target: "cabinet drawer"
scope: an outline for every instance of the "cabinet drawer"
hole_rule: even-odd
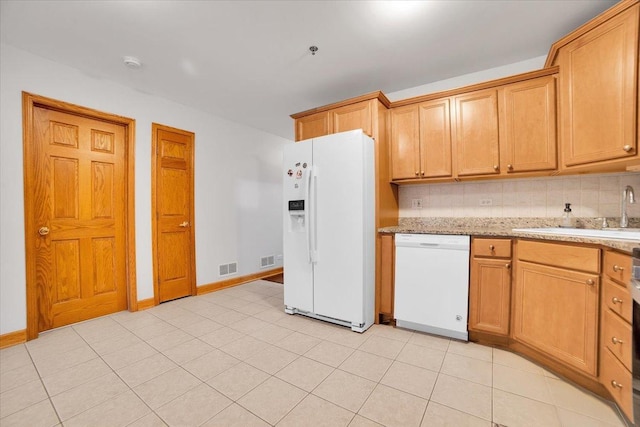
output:
[[[609,350],[603,349],[602,355],[600,380],[629,419],[633,419],[632,402],[632,375],[613,355]]]
[[[631,345],[632,333],[631,326],[610,310],[605,310],[603,318],[603,332],[602,337],[604,346],[608,348],[623,364],[627,369],[631,370],[632,350]]]
[[[474,238],[473,243],[473,248],[474,256],[502,258],[511,258],[511,239]]]
[[[606,307],[616,313],[629,323],[632,323],[632,316],[633,304],[629,290],[605,278],[603,281],[604,285],[603,290],[603,297]]]
[[[565,268],[588,272],[600,273],[600,249],[596,248],[553,243],[523,240],[518,240],[518,259],[531,262]]]
[[[631,270],[631,260],[630,256],[612,251],[606,251],[604,255],[604,259],[603,272],[612,279],[619,282],[625,286],[627,285],[630,280]]]

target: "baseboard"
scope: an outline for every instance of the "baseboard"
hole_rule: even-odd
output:
[[[4,348],[23,343],[27,341],[27,335],[26,330],[22,330],[11,332],[6,334],[0,335],[0,349]]]
[[[141,300],[137,302],[137,311],[144,310],[151,308],[155,306],[155,299],[153,298],[148,298],[150,299]]]
[[[283,273],[283,267],[278,268],[233,278],[200,286],[197,287],[197,295],[200,295],[243,284],[249,282],[277,275]]]

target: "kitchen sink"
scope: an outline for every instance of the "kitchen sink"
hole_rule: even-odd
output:
[[[515,228],[511,231],[538,234],[544,234],[583,237],[588,237],[605,239],[636,240],[640,241],[640,228],[620,228],[598,229],[589,229],[569,228],[551,227],[543,228]]]

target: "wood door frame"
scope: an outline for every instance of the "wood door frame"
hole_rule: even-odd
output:
[[[36,278],[36,243],[38,239],[38,235],[32,231],[36,229],[35,219],[29,214],[34,211],[35,197],[28,189],[34,188],[34,174],[30,173],[33,168],[32,163],[34,138],[33,131],[34,119],[33,115],[34,108],[40,107],[68,114],[80,116],[124,126],[125,130],[125,250],[126,257],[125,262],[128,307],[129,311],[138,311],[137,298],[135,234],[135,200],[134,187],[135,133],[135,120],[130,118],[116,115],[29,93],[22,91],[23,132],[23,166],[26,266],[27,337],[27,341],[38,337],[38,296]]]
[[[159,168],[158,161],[158,131],[162,130],[181,134],[190,137],[192,141],[192,147],[190,160],[191,166],[188,179],[192,191],[189,198],[189,207],[190,211],[189,220],[190,225],[189,229],[191,244],[191,262],[189,267],[191,276],[191,296],[197,296],[195,258],[195,215],[194,211],[195,187],[194,177],[195,161],[195,133],[188,131],[152,122],[152,162],[151,179],[152,201],[152,252],[153,274],[154,296],[154,305],[160,305],[158,258],[158,243],[157,182],[157,172]]]

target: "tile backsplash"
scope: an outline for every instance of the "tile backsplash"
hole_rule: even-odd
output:
[[[560,177],[526,178],[517,179],[414,185],[404,185],[399,188],[400,217],[562,217],[565,202],[570,204],[575,217],[620,217],[622,193],[626,185],[634,187],[637,203],[628,205],[627,211],[630,217],[640,217],[640,172],[626,173],[564,176]],[[422,209],[412,209],[412,199],[422,199]]]

